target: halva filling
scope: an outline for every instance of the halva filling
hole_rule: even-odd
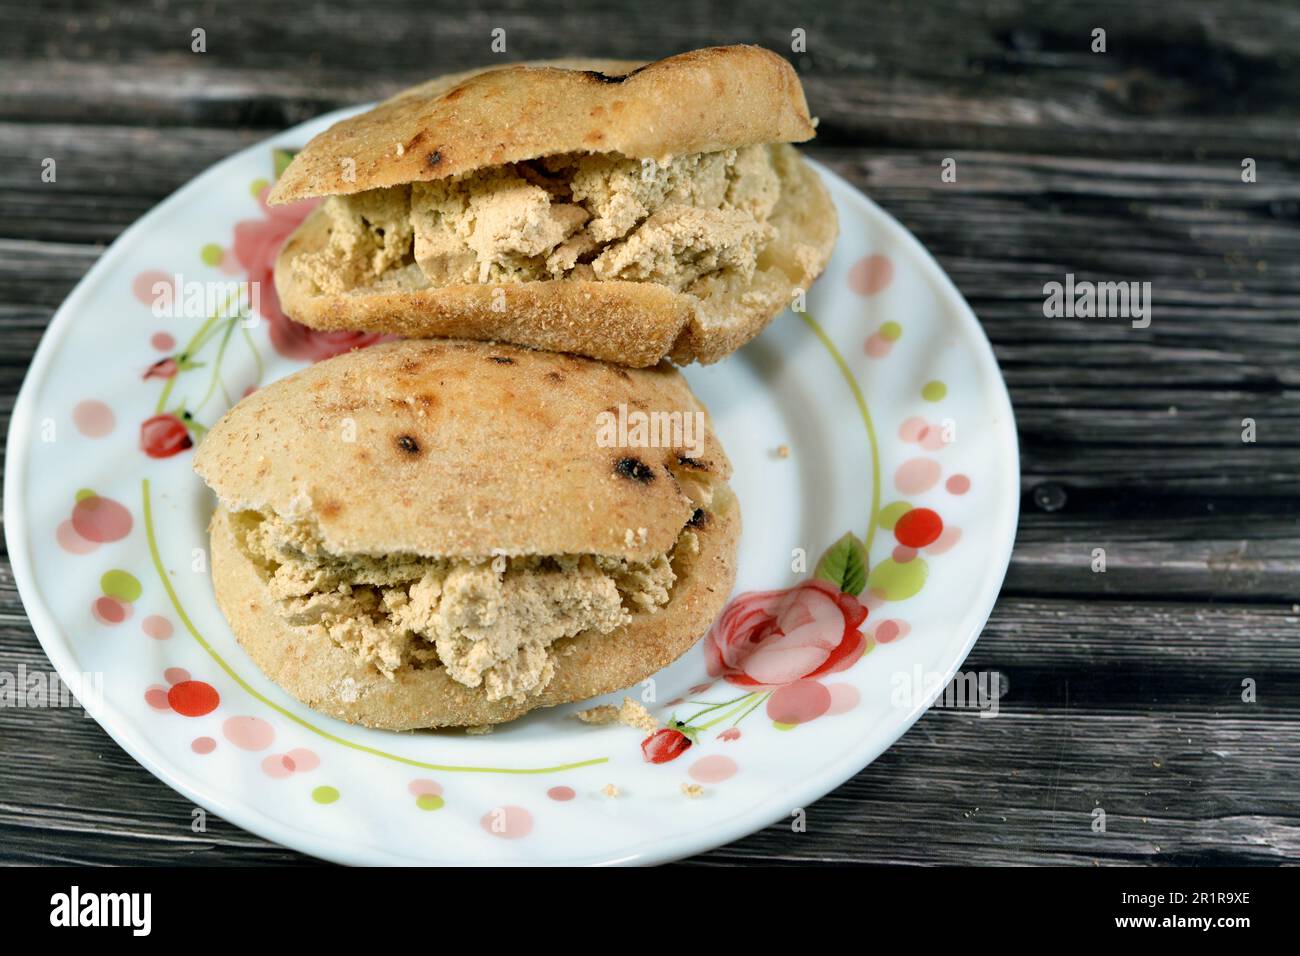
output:
[[[452,678],[469,687],[483,687],[489,700],[522,699],[541,691],[554,675],[554,642],[589,630],[603,635],[628,622],[633,613],[654,612],[668,602],[676,578],[669,553],[644,563],[597,555],[570,555],[485,558],[481,561],[425,558],[411,555],[337,555],[325,551],[312,527],[267,513],[247,511],[235,515],[236,534],[244,552],[263,572],[281,617],[291,626],[322,629],[331,640],[391,679],[402,667],[445,667]],[[686,528],[675,549],[697,550],[699,540]]]
[[[484,169],[450,178],[332,197],[323,205],[332,229],[326,247],[295,259],[295,268],[323,293],[340,293],[394,281],[407,287],[560,279],[648,281],[682,292],[706,275],[727,274],[748,281],[754,273],[759,253],[775,233],[768,221],[781,191],[770,148],[760,145],[716,152],[684,155],[661,163],[606,153],[568,154]]]

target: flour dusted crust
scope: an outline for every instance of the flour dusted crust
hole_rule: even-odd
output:
[[[633,684],[676,659],[703,635],[731,592],[740,523],[739,508],[727,484],[731,466],[682,375],[670,366],[633,370],[577,357],[480,342],[412,340],[382,344],[327,360],[248,396],[223,416],[200,445],[194,467],[221,499],[210,528],[215,595],[238,640],[266,675],[311,707],[338,718],[385,729],[492,725],[539,707],[582,699]],[[465,661],[448,658],[439,633],[436,656],[425,624],[401,625],[426,637],[418,649],[374,644],[361,649],[353,638],[377,635],[376,600],[401,622],[408,608],[421,618],[425,581],[441,581],[442,595],[460,599],[449,583],[466,565],[507,573],[513,557],[525,562],[521,574],[551,575],[570,568],[576,588],[603,586],[582,562],[550,563],[565,555],[585,555],[615,577],[623,602],[615,618],[584,605],[577,623],[529,652],[547,655],[542,670],[496,672],[497,686]],[[618,409],[703,416],[704,432],[681,433],[681,446],[605,447],[598,421]],[[492,612],[532,622],[518,633],[533,641],[540,589],[514,608],[508,599]],[[433,579],[409,568],[418,556],[437,565]],[[418,579],[391,604],[384,587]]]
[[[445,178],[485,167],[571,152],[616,152],[633,158],[654,158],[762,143],[805,141],[815,134],[796,72],[783,58],[760,47],[739,45],[696,50],[654,62],[578,59],[530,63],[470,71],[434,79],[398,94],[370,111],[336,124],[311,140],[277,182],[268,199],[272,204],[325,195],[344,195],[387,186]]]
[[[710,287],[707,300],[651,282],[562,279],[498,284],[461,283],[432,287],[397,276],[381,288],[365,287],[347,293],[321,294],[293,268],[295,258],[319,252],[329,241],[329,221],[321,210],[314,211],[281,250],[274,273],[277,292],[287,315],[319,331],[361,329],[410,337],[452,337],[510,342],[542,349],[569,352],[633,367],[651,366],[666,357],[679,364],[716,362],[756,336],[791,300],[795,289],[807,290],[829,260],[839,230],[834,207],[820,179],[791,146],[773,146],[773,159],[782,192],[769,220],[776,233],[761,254],[751,280]]]
[[[567,352],[635,367],[654,365],[669,352],[690,319],[689,302],[681,295],[655,284],[635,282],[536,281],[511,284],[505,291],[504,310],[495,298],[501,285],[459,284],[438,288],[394,288],[381,291],[318,295],[291,267],[294,257],[319,251],[329,240],[329,223],[322,210],[313,212],[282,249],[274,270],[276,287],[285,314],[310,327],[321,331],[366,329],[411,338],[443,337],[508,342],[550,351]]]
[[[833,204],[817,176],[788,144],[813,138],[814,129],[798,77],[784,58],[756,46],[729,46],[698,50],[650,63],[601,60],[559,60],[485,69],[432,79],[318,135],[295,158],[270,193],[272,204],[322,196],[359,196],[357,202],[385,203],[384,191],[402,191],[407,203],[421,189],[548,158],[598,155],[657,162],[745,149],[768,151],[780,185],[780,201],[758,228],[764,236],[756,258],[748,247],[741,270],[723,267],[688,289],[644,275],[513,276],[509,282],[434,273],[428,278],[415,265],[400,265],[352,283],[326,281],[350,270],[330,267],[331,221],[324,209],[313,212],[281,251],[273,274],[285,314],[315,330],[372,330],[407,337],[448,337],[507,342],[646,368],[667,357],[679,364],[716,362],[755,336],[825,269],[839,228]],[[726,228],[714,218],[699,235],[726,249]],[[384,234],[385,246],[411,245],[409,223]],[[683,261],[699,261],[686,249]]]
[[[404,668],[391,679],[362,664],[318,630],[290,627],[273,610],[274,600],[257,568],[237,547],[228,510],[219,507],[211,523],[211,563],[217,601],[242,647],[272,681],[313,709],[339,719],[380,729],[401,730],[442,727],[481,727],[512,720],[533,709],[582,700],[633,685],[679,658],[703,635],[722,608],[734,582],[734,562],[741,518],[732,496],[722,493],[693,530],[699,542],[699,551],[685,550],[673,561],[678,578],[669,604],[653,614],[634,614],[631,622],[606,635],[585,633],[555,643],[555,675],[540,693],[521,702],[508,698],[490,702],[482,688],[470,688],[453,680],[443,667]]]
[[[486,343],[445,340],[412,340],[379,344],[322,362],[251,394],[227,412],[200,444],[194,467],[227,506],[312,520],[327,550],[339,554],[407,553],[431,557],[474,558],[496,555],[597,554],[642,561],[670,551],[695,508],[681,483],[726,484],[731,466],[706,417],[701,455],[688,455],[683,448],[601,448],[596,436],[600,415],[620,408],[687,415],[705,411],[678,372],[666,365],[650,369],[627,369],[573,356]]]

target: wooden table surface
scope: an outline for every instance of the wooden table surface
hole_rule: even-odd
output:
[[[512,0],[491,5],[339,2],[73,4],[0,0],[0,410],[6,421],[29,360],[53,311],[116,235],[167,195],[226,154],[318,113],[384,95],[432,74],[492,62],[491,30],[506,29],[508,60],[581,54],[654,58],[705,44],[752,41],[791,55],[821,126],[808,152],[855,183],[921,238],[966,295],[993,343],[1016,408],[1022,452],[1022,518],[1001,599],[966,668],[1002,672],[1008,685],[997,720],[935,709],[872,766],[810,808],[806,834],[780,824],[695,859],[713,865],[760,861],[858,861],[914,863],[1238,864],[1300,862],[1300,130],[1300,5],[1249,0],[1185,0],[1163,3],[990,0],[817,4],[615,0],[582,11],[566,0]],[[190,807],[75,710],[0,710],[0,862],[303,863],[306,858],[215,820],[202,835],[190,833]],[[1043,316],[1043,284],[1073,272],[1080,279],[1150,281],[1152,325]],[[0,565],[0,671],[49,670],[4,563]],[[58,184],[40,182],[41,158],[57,158]],[[789,53],[792,29],[807,31],[807,53]],[[189,51],[194,27],[207,30],[207,53]],[[1094,28],[1106,30],[1106,53],[1090,52]],[[1090,570],[1096,547],[1107,549],[1107,572]],[[940,181],[944,158],[956,159],[957,181]],[[1243,418],[1256,421],[1257,441],[1242,442]],[[1106,810],[1106,833],[1092,831],[1094,807]],[[1243,159],[1254,159],[1256,182],[1242,182]],[[1258,699],[1241,699],[1248,678]]]

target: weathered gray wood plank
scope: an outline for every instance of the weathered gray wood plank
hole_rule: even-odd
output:
[[[1300,615],[1281,609],[1003,599],[966,668],[1001,671],[1009,684],[997,718],[984,719],[966,711],[934,710],[875,764],[808,810],[808,833],[796,834],[780,824],[700,858],[703,863],[767,859],[937,863],[1275,862],[1300,855],[1300,815],[1293,798],[1300,781],[1300,722],[1293,708],[1300,690]],[[153,863],[202,862],[215,846],[251,862],[291,858],[218,821],[200,838],[190,832],[190,806],[159,784],[74,711],[0,711],[0,760],[10,769],[10,787],[26,796],[20,807],[0,800],[0,831],[15,859],[111,862],[123,855]],[[0,629],[0,659],[41,666],[39,651],[15,652],[13,631]],[[1243,674],[1257,680],[1259,704],[1242,703],[1238,685]],[[1107,813],[1106,833],[1092,832],[1092,811],[1099,806]],[[1122,676],[1137,671],[1146,681],[1136,686]]]
[[[1080,5],[1059,0],[992,7],[978,0],[929,5],[872,4],[795,8],[775,0],[744,4],[725,17],[712,17],[687,0],[576,9],[564,4],[511,2],[486,10],[398,2],[324,14],[305,0],[215,15],[201,4],[177,3],[97,13],[58,12],[10,1],[0,6],[8,30],[0,55],[25,62],[25,69],[6,71],[0,87],[0,115],[21,120],[54,117],[81,121],[286,126],[323,107],[387,92],[439,72],[490,62],[491,30],[505,28],[509,42],[501,61],[573,54],[575,45],[611,56],[654,57],[700,45],[750,40],[788,51],[793,27],[808,31],[808,51],[794,57],[804,74],[828,139],[931,145],[959,140],[978,147],[1065,151],[1095,155],[1135,152],[1298,155],[1286,95],[1294,88],[1297,66],[1273,53],[1296,48],[1300,19],[1289,3],[1213,1],[1149,7],[1111,0]],[[1108,31],[1107,53],[1090,53],[1091,31],[1100,25]],[[208,30],[208,53],[190,52],[190,29]]]
[[[1175,4],[1059,0],[805,5],[759,0],[716,10],[687,0],[575,7],[566,0],[507,0],[488,9],[406,0],[352,6],[297,0],[265,4],[36,4],[0,0],[0,405],[1,430],[41,331],[73,285],[124,227],[213,162],[268,134],[335,107],[377,98],[431,74],[490,62],[490,30],[506,28],[510,60],[581,53],[649,58],[709,43],[749,40],[785,51],[793,27],[808,30],[808,53],[793,57],[822,125],[810,152],[862,189],[922,239],[972,304],[992,342],[1016,404],[1024,473],[1021,528],[1004,595],[968,666],[1001,672],[1008,688],[999,719],[935,710],[870,768],[810,808],[807,834],[778,825],[697,859],[704,866],[775,860],[929,863],[1270,863],[1300,860],[1300,610],[1300,70],[1300,6],[1279,0],[1189,0]],[[215,820],[201,838],[189,832],[189,806],[122,753],[94,724],[70,712],[0,711],[0,862],[296,862],[304,859]],[[1082,278],[1152,282],[1152,326],[1043,317],[1043,285],[1070,272]],[[47,667],[0,559],[0,669]],[[208,53],[188,52],[194,26],[208,30]],[[46,155],[59,162],[56,185],[38,179]],[[1088,51],[1093,28],[1107,29],[1107,53]],[[1257,420],[1258,442],[1241,443],[1241,418]],[[1241,679],[1257,681],[1258,703],[1240,702]],[[1091,572],[1092,548],[1107,548],[1107,573]],[[1090,830],[1094,805],[1107,810],[1106,834]],[[1242,158],[1257,160],[1257,182],[1241,182]],[[943,158],[957,160],[956,182],[939,180]]]

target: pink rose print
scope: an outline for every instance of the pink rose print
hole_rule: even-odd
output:
[[[644,760],[656,764],[670,763],[709,739],[725,745],[743,738],[738,725],[762,707],[777,731],[788,731],[826,715],[847,713],[857,706],[861,698],[857,688],[848,683],[822,684],[822,677],[854,667],[874,642],[860,630],[868,617],[868,608],[855,596],[864,592],[869,575],[864,544],[850,531],[823,553],[813,577],[789,589],[743,593],[730,602],[703,640],[709,681],[692,687],[687,698],[675,700],[669,706],[690,705],[692,712],[680,719],[675,713],[657,730],[641,742]],[[937,513],[913,508],[922,512],[905,524],[901,536],[920,545],[933,544],[943,525]],[[689,771],[695,779],[706,782],[701,773],[718,771],[713,783],[727,779],[736,772],[736,762],[719,754],[697,759]],[[713,701],[695,699],[720,680],[742,689],[740,695]]]
[[[782,685],[847,669],[860,658],[866,641],[859,628],[869,615],[867,609],[853,596],[820,579],[810,579],[790,589],[742,594],[734,600],[712,628],[704,641],[709,674],[740,686]]]
[[[382,338],[378,334],[346,331],[330,332],[315,331],[288,318],[282,311],[272,276],[275,260],[288,237],[315,207],[317,201],[307,201],[272,207],[266,203],[268,185],[257,197],[266,218],[240,221],[235,227],[233,253],[240,266],[247,272],[249,281],[259,283],[260,309],[269,322],[270,340],[276,351],[287,358],[318,361],[372,344]]]

